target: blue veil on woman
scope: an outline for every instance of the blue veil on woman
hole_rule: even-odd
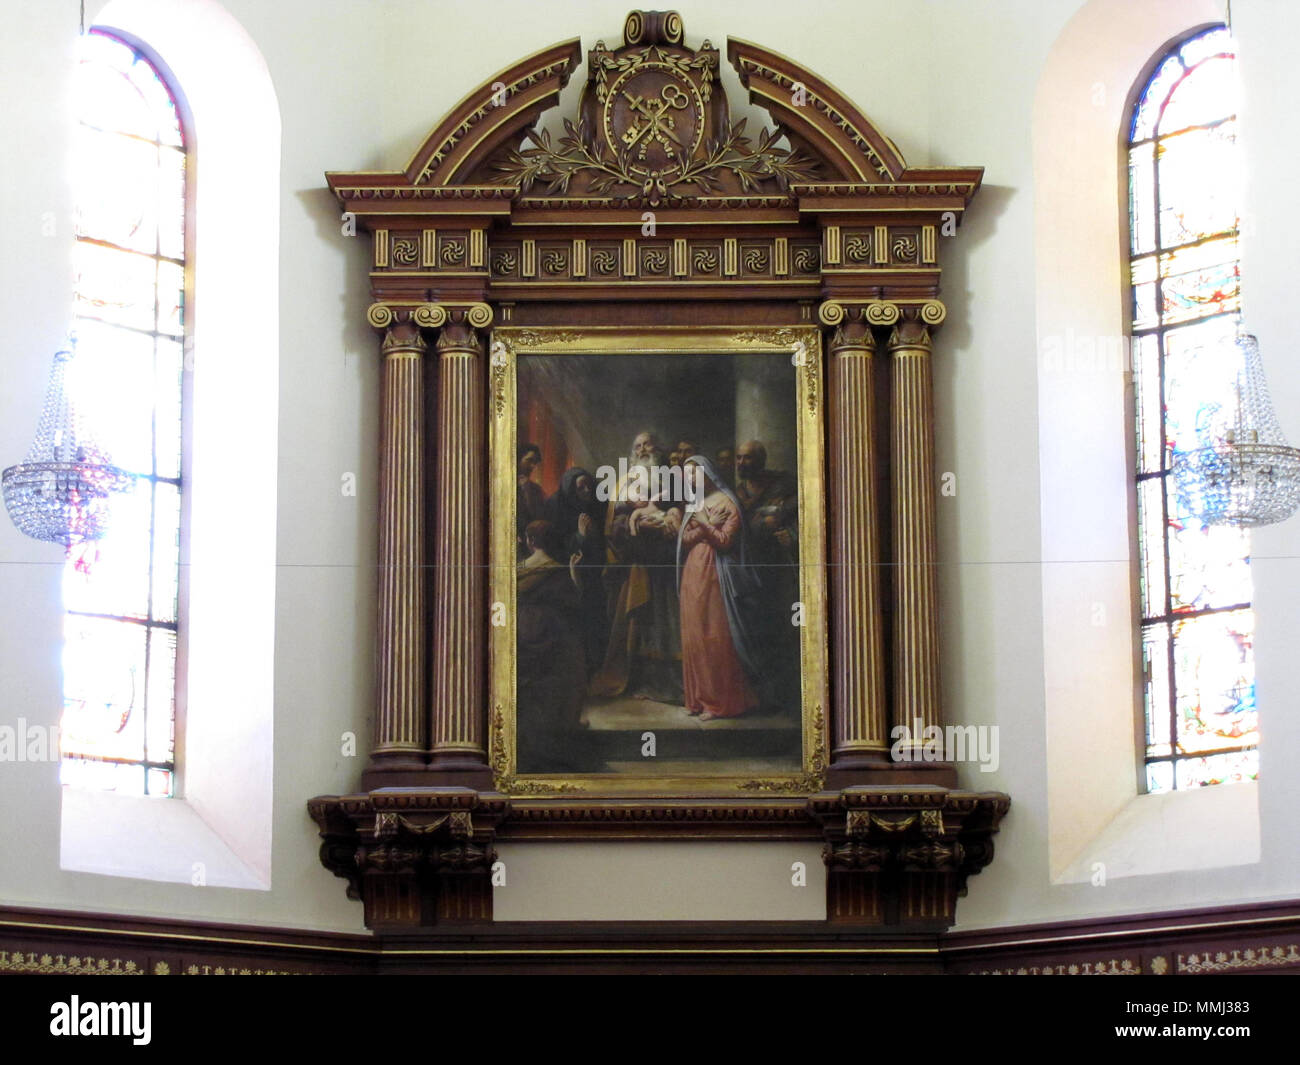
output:
[[[683,463],[683,478],[691,484],[685,487],[688,503],[677,538],[676,557],[677,584],[680,588],[682,564],[682,537],[689,523],[695,519],[695,509],[703,504],[703,487],[692,474],[692,467],[699,466],[709,481],[730,500],[740,518],[740,529],[731,552],[715,551],[715,565],[733,644],[741,664],[758,685],[765,686],[760,628],[755,622],[756,612],[761,609],[759,596],[761,581],[758,574],[746,563],[746,523],[744,510],[735,494],[718,473],[706,456],[696,454],[689,457]]]

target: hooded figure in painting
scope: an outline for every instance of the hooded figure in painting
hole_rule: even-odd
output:
[[[677,539],[677,556],[684,686],[686,712],[704,721],[741,715],[759,705],[761,647],[756,642],[752,620],[759,589],[758,577],[745,561],[745,515],[738,499],[707,458],[695,454],[683,462],[693,493]]]
[[[528,557],[516,567],[517,591],[517,626],[518,762],[521,772],[551,772],[574,767],[585,682],[585,662],[580,626],[580,600],[577,585],[577,556],[571,557],[567,566],[559,560],[564,547],[549,521],[531,521],[524,532]]]
[[[590,472],[580,467],[572,467],[563,474],[559,490],[546,501],[545,515],[561,545],[564,558],[577,558],[576,574],[581,610],[581,619],[588,678],[604,660],[609,630],[606,608],[606,598],[602,577],[606,562],[605,505],[595,497],[596,480]]]

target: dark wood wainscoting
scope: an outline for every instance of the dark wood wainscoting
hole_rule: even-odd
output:
[[[874,934],[830,928],[819,922],[728,923],[498,923],[486,928],[404,936],[305,932],[269,927],[190,922],[11,907],[0,908],[0,974],[208,975],[478,973],[796,973],[1107,974],[1300,973],[1300,900],[936,934]]]

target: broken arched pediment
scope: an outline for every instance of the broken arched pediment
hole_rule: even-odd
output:
[[[341,197],[361,186],[375,198],[418,199],[446,197],[457,186],[476,199],[571,201],[611,206],[743,197],[770,203],[797,202],[807,195],[842,195],[871,188],[875,194],[955,196],[959,211],[979,184],[981,168],[908,169],[898,150],[847,97],[795,61],[749,42],[729,37],[726,54],[753,101],[774,119],[772,128],[747,131],[744,120],[734,121],[719,75],[720,54],[707,40],[697,48],[687,47],[681,18],[674,12],[632,12],[626,19],[623,46],[610,51],[601,41],[588,53],[587,80],[577,114],[563,118],[563,132],[555,137],[536,126],[542,114],[554,107],[582,57],[579,40],[565,41],[531,55],[489,79],[462,99],[428,136],[403,172],[330,175],[331,185]]]

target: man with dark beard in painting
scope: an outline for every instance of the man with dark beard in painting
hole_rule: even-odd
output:
[[[532,479],[533,473],[543,460],[540,447],[533,443],[521,443],[517,450],[516,549],[517,559],[523,559],[529,555],[525,541],[525,530],[530,523],[544,518],[545,493],[540,485]]]
[[[644,482],[630,476],[619,484],[608,504],[605,529],[606,553],[606,601],[610,608],[609,638],[603,664],[592,679],[588,691],[594,696],[630,695],[671,704],[682,703],[680,620],[675,575],[675,543],[681,524],[682,504],[668,501],[648,507],[652,469],[668,469],[655,434],[645,430],[635,437],[627,465],[645,470]]]

